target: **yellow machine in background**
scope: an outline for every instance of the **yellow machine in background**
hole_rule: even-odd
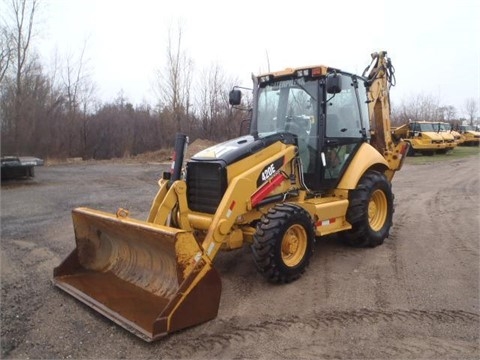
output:
[[[445,122],[445,126],[448,132],[454,136],[455,142],[457,145],[457,146],[462,144],[463,143],[465,139],[463,135],[461,134],[456,130],[454,130],[454,126],[452,124],[446,123]]]
[[[461,135],[463,140],[461,144],[464,146],[479,146],[480,142],[480,132],[476,130],[476,128],[472,126],[468,125],[459,125],[457,129],[457,130],[460,134]]]
[[[433,122],[434,126],[434,127],[442,137],[444,141],[445,146],[445,150],[440,150],[437,152],[442,153],[446,153],[452,151],[457,145],[458,144],[456,140],[455,135],[449,130],[450,126],[450,124],[441,122]]]
[[[413,155],[416,153],[420,153],[424,155],[433,155],[436,153],[444,153],[448,150],[443,136],[439,132],[437,123],[422,121],[413,121],[393,129],[393,138],[402,139],[410,144],[409,156]]]
[[[409,144],[391,137],[389,92],[393,75],[393,67],[385,51],[372,54],[372,62],[361,77],[329,66],[303,67],[253,76],[253,108],[249,134],[209,148],[193,156],[183,168],[183,156],[187,142],[186,136],[177,134],[173,171],[163,175],[147,221],[131,219],[122,208],[115,215],[81,207],[72,211],[77,248],[54,271],[54,284],[125,328],[148,341],[155,340],[169,333],[210,320],[217,315],[221,291],[221,280],[212,263],[219,251],[237,249],[249,243],[258,270],[269,282],[286,283],[296,280],[305,272],[314,249],[314,242],[326,234],[338,233],[349,245],[372,247],[382,244],[392,226],[393,202],[391,182],[395,172],[401,168]],[[230,92],[230,103],[235,106],[241,103],[242,91],[235,89]]]

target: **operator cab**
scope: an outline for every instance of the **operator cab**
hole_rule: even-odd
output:
[[[305,183],[310,190],[319,191],[332,188],[337,184],[355,153],[363,142],[368,141],[369,127],[366,79],[347,73],[325,68],[324,76],[315,76],[315,68],[307,68],[279,76],[276,74],[257,77],[254,81],[254,107],[249,133],[258,138],[265,138],[281,133],[287,132],[296,135],[299,154],[302,163]],[[230,95],[230,104],[240,104],[239,90],[233,90]]]

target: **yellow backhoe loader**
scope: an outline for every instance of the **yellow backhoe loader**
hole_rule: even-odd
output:
[[[304,273],[314,249],[314,242],[329,234],[338,233],[349,245],[371,247],[382,244],[392,226],[393,200],[391,182],[395,172],[401,168],[409,144],[391,139],[389,91],[395,72],[386,52],[373,53],[371,63],[360,76],[326,66],[310,66],[253,76],[253,106],[249,134],[217,145],[197,153],[183,167],[186,135],[177,134],[172,170],[163,174],[147,220],[143,221],[130,218],[126,210],[120,209],[114,214],[83,208],[73,209],[76,248],[54,271],[53,283],[58,287],[143,339],[153,341],[172,332],[205,322],[217,316],[221,291],[221,279],[213,264],[219,250],[236,249],[250,243],[256,266],[269,282],[286,283],[296,280]],[[241,105],[242,90],[235,88],[230,93],[230,105]]]

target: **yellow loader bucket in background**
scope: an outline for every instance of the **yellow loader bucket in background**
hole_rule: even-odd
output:
[[[153,341],[172,332],[213,319],[218,312],[221,290],[221,280],[209,259],[203,255],[202,249],[190,232],[115,215],[85,208],[76,208],[72,213],[76,242],[76,248],[54,271],[53,281],[55,285],[136,335],[147,341]]]

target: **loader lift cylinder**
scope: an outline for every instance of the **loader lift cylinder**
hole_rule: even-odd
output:
[[[178,133],[176,135],[176,139],[174,148],[174,152],[172,160],[171,175],[169,184],[171,185],[175,181],[180,180],[181,177],[182,167],[186,150],[188,143],[188,136],[184,134]]]

